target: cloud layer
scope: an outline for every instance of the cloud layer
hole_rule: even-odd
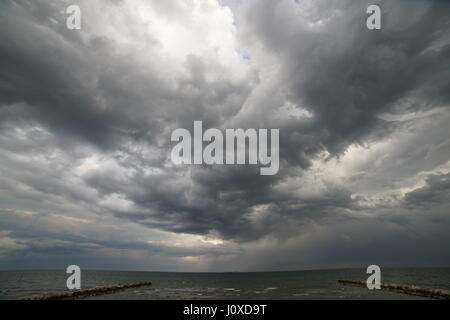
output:
[[[74,263],[86,268],[217,271],[348,267],[376,263],[381,265],[434,266],[450,265],[449,244],[450,107],[450,6],[444,1],[378,1],[383,13],[382,30],[372,32],[366,28],[366,9],[370,1],[330,0],[275,1],[180,1],[75,1],[82,9],[82,30],[67,30],[65,8],[74,1],[6,0],[0,3],[0,268],[61,268]],[[260,176],[257,166],[175,166],[170,162],[171,132],[177,128],[192,129],[194,120],[202,120],[205,128],[280,128],[280,172],[275,176]]]

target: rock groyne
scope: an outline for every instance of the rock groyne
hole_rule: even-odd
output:
[[[142,287],[146,286],[150,286],[153,284],[150,282],[141,282],[139,283],[133,283],[121,285],[100,286],[88,289],[84,289],[71,291],[67,291],[58,293],[53,293],[40,295],[36,295],[25,297],[24,300],[55,300],[72,299],[89,297],[101,295],[111,293],[128,289]]]
[[[450,300],[450,290],[435,289],[425,288],[413,285],[407,285],[391,283],[386,284],[381,284],[381,289],[393,292],[401,293],[411,295],[443,300]],[[363,287],[367,286],[366,282],[361,281],[343,280],[338,280],[339,283],[346,285]]]

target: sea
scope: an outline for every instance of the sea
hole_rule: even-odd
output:
[[[390,292],[382,290],[369,290],[363,287],[357,287],[345,286],[338,283],[339,279],[362,281],[366,281],[368,276],[363,269],[344,269],[338,270],[267,272],[193,273],[153,272],[82,270],[81,277],[82,290],[98,286],[151,281],[153,285],[148,287],[134,288],[119,292],[92,297],[86,299],[121,300],[299,300],[308,299],[319,300],[323,299],[344,300],[388,300],[421,299],[425,298]],[[66,282],[68,275],[65,270],[39,271],[28,271],[0,271],[0,300],[12,300],[21,299],[30,295],[52,293],[66,291]],[[382,283],[394,283],[414,285],[430,288],[450,290],[450,268],[440,268],[436,269],[382,269]]]

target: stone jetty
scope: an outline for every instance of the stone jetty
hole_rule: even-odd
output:
[[[393,292],[401,293],[411,295],[443,300],[450,300],[450,290],[435,289],[425,288],[413,285],[407,285],[391,283],[381,284],[381,289]],[[366,282],[361,281],[343,280],[338,280],[338,282],[344,285],[356,286],[363,287],[367,286]]]
[[[53,293],[41,295],[35,295],[23,298],[25,300],[55,300],[72,299],[83,298],[101,295],[111,293],[128,289],[142,287],[146,286],[150,286],[153,284],[150,282],[140,282],[138,283],[134,283],[119,285],[101,286],[88,289],[84,289],[78,290],[68,291],[57,293]]]

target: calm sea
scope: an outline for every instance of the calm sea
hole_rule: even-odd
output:
[[[348,269],[341,270],[246,273],[176,273],[154,272],[102,271],[82,271],[82,287],[86,289],[92,287],[103,285],[122,284],[136,282],[151,281],[154,286],[128,290],[95,297],[90,299],[268,299],[421,299],[417,297],[383,291],[370,291],[365,288],[343,286],[337,283],[338,279],[366,281],[365,269]],[[66,280],[68,276],[63,269],[59,271],[0,271],[0,299],[18,299],[31,295],[65,291]],[[431,288],[437,288],[450,290],[450,268],[440,269],[382,269],[382,282],[386,283],[390,282],[416,285]]]

